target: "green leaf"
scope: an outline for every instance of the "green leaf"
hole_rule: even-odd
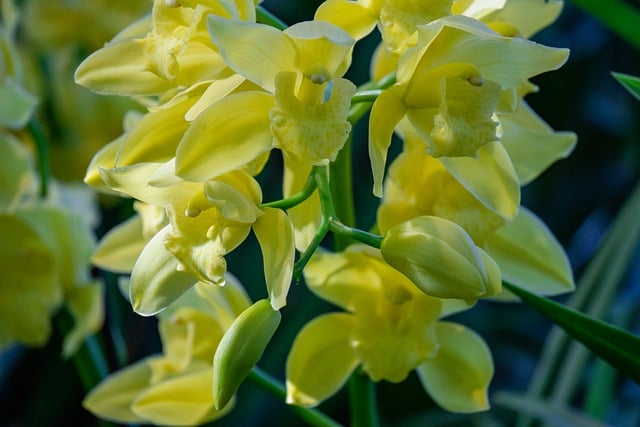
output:
[[[579,312],[565,307],[558,303],[539,297],[511,284],[503,283],[505,287],[518,296],[527,304],[562,328],[570,335],[579,341],[600,357],[608,362],[614,367],[640,385],[640,337],[639,337],[613,325],[594,319]]]
[[[612,76],[626,89],[637,99],[640,100],[640,78],[633,76],[625,74],[620,73],[612,72]]]

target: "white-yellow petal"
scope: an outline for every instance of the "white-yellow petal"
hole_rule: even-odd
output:
[[[493,375],[494,369],[490,350],[482,338],[474,332],[458,324],[447,322],[438,322],[436,326],[437,340],[440,346],[437,355],[417,368],[420,379],[424,387],[431,397],[442,407],[451,412],[469,413],[490,409],[487,395],[488,387]]]
[[[292,224],[286,213],[279,209],[265,207],[262,214],[253,225],[253,230],[256,235],[262,251],[264,274],[271,304],[274,310],[279,310],[286,305],[286,299],[292,279],[293,266],[295,255],[294,233]]]
[[[287,359],[286,372],[287,403],[307,407],[313,407],[334,394],[343,386],[359,362],[350,346],[350,335],[354,326],[354,319],[352,315],[341,313],[331,313],[316,318],[309,322],[297,335]]]
[[[170,226],[166,226],[148,242],[133,268],[130,285],[130,298],[134,311],[143,316],[150,316],[156,314],[165,308],[188,289],[196,283],[196,279],[185,273],[177,270],[179,264],[175,257],[164,247],[164,241],[170,230]]]
[[[204,181],[242,167],[255,159],[261,154],[271,149],[272,139],[270,128],[269,110],[273,107],[273,96],[263,92],[243,92],[226,97],[203,111],[191,125],[181,141],[176,152],[176,175],[188,180]]]
[[[296,48],[292,41],[280,31],[272,27],[261,24],[225,19],[211,14],[208,18],[208,29],[214,43],[218,46],[220,53],[230,68],[271,93],[274,91],[275,75],[281,71],[296,71]]]
[[[574,287],[573,275],[569,261],[562,247],[545,224],[529,210],[522,208],[514,220],[507,223],[493,234],[486,243],[485,249],[500,267],[504,281],[518,286],[538,295],[555,295],[571,291]]]
[[[445,167],[456,179],[486,207],[497,214],[508,219],[514,218],[518,211],[520,204],[520,185],[515,171],[507,152],[500,142],[494,141],[485,145],[478,150],[476,158],[470,157],[444,157],[439,159]]]
[[[92,263],[102,269],[116,273],[130,273],[138,257],[144,248],[147,242],[142,233],[143,229],[142,219],[137,214],[129,219],[110,230],[101,240],[95,250],[91,258]]]

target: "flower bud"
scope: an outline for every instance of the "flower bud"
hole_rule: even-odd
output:
[[[462,227],[453,222],[439,217],[429,216],[421,216],[393,227],[386,234],[381,245],[381,253],[386,262],[409,278],[419,288],[428,295],[441,298],[454,298],[466,300],[472,300],[493,294],[500,289],[501,277],[495,263],[487,264],[491,260],[474,243]]]
[[[281,318],[280,312],[273,309],[269,300],[263,299],[255,303],[241,313],[226,332],[219,344],[213,359],[213,394],[215,408],[219,410],[229,402],[242,382],[259,360],[277,328]]]

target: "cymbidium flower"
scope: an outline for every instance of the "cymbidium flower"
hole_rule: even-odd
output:
[[[243,166],[275,147],[283,151],[285,166],[284,189],[285,197],[299,191],[306,181],[312,166],[326,164],[333,161],[347,139],[350,129],[347,119],[351,97],[355,92],[355,85],[341,77],[349,67],[354,40],[338,27],[322,22],[304,22],[291,26],[282,32],[269,26],[209,16],[209,28],[212,38],[228,66],[239,74],[264,90],[234,93],[211,105],[198,115],[181,141],[176,154],[176,173],[187,180],[202,181]],[[318,199],[316,195],[290,212],[296,229],[297,248],[304,248],[313,235],[314,225],[319,219]]]
[[[206,283],[223,285],[226,266],[224,256],[241,244],[253,228],[263,250],[265,277],[271,301],[275,309],[283,308],[291,279],[294,255],[293,232],[287,215],[282,210],[271,208],[258,208],[262,197],[260,187],[250,175],[241,171],[232,171],[202,183],[183,181],[173,174],[173,160],[166,163],[149,163],[109,169],[100,169],[101,176],[110,188],[148,204],[166,209],[169,224],[160,229],[146,244],[132,269],[131,286],[131,301],[135,310],[140,314],[151,315],[163,309],[192,285],[194,277]],[[101,258],[119,258],[108,253],[120,249],[119,242],[130,249],[128,239],[117,239],[99,254]]]
[[[418,28],[418,44],[404,53],[399,63],[396,84],[381,94],[374,104],[371,112],[369,152],[374,176],[374,194],[380,196],[382,192],[382,179],[388,148],[394,128],[405,116],[424,142],[426,151],[435,157],[448,156],[476,156],[480,148],[497,139],[494,115],[501,97],[508,96],[530,77],[558,67],[563,64],[567,56],[567,50],[546,47],[521,39],[500,36],[478,21],[464,16],[448,16]]]
[[[203,283],[197,283],[172,304],[160,315],[159,329],[163,347],[162,354],[148,357],[109,376],[90,392],[83,403],[88,410],[103,418],[123,423],[150,423],[158,425],[199,425],[224,416],[233,406],[233,401],[220,410],[214,409],[213,392],[213,357],[220,340],[235,318],[251,304],[241,286],[233,276],[227,275],[225,287],[213,287]]]
[[[145,17],[120,32],[110,43],[87,58],[76,71],[77,82],[97,92],[134,96],[155,95],[163,94],[172,89],[182,89],[206,81],[228,76],[225,64],[210,40],[206,27],[206,18],[210,13],[231,18],[255,21],[255,3],[251,0],[240,0],[233,2],[217,0],[175,2],[162,0],[154,0],[152,15]]]
[[[305,269],[305,279],[310,289],[319,296],[345,309],[348,313],[329,313],[316,318],[307,324],[296,338],[287,361],[287,402],[303,406],[315,406],[336,392],[358,366],[373,380],[403,381],[412,370],[417,370],[428,393],[445,409],[460,412],[472,412],[488,409],[487,388],[493,372],[491,356],[483,340],[462,326],[437,321],[446,312],[444,300],[428,296],[417,288],[411,281],[385,263],[378,251],[359,245],[349,247],[345,252],[333,254],[321,253],[315,254]]]

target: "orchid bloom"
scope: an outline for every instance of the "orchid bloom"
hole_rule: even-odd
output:
[[[490,352],[481,338],[461,325],[438,321],[439,317],[447,313],[445,300],[428,296],[421,291],[406,277],[386,264],[378,251],[358,245],[349,247],[344,253],[317,253],[305,269],[305,279],[309,287],[316,295],[333,303],[347,311],[322,315],[309,322],[296,337],[287,361],[287,402],[303,406],[315,406],[338,391],[358,365],[373,380],[403,381],[412,370],[417,370],[426,390],[440,406],[455,412],[474,412],[488,409],[487,389],[493,374],[493,365]]]
[[[83,403],[88,410],[103,418],[122,423],[150,423],[158,425],[199,425],[224,416],[233,406],[233,401],[219,410],[215,410],[212,391],[213,373],[212,359],[216,349],[225,332],[237,316],[251,304],[241,284],[232,276],[227,274],[225,287],[214,287],[198,282],[174,302],[160,315],[159,330],[163,348],[162,354],[148,357],[108,376],[89,393]]]

